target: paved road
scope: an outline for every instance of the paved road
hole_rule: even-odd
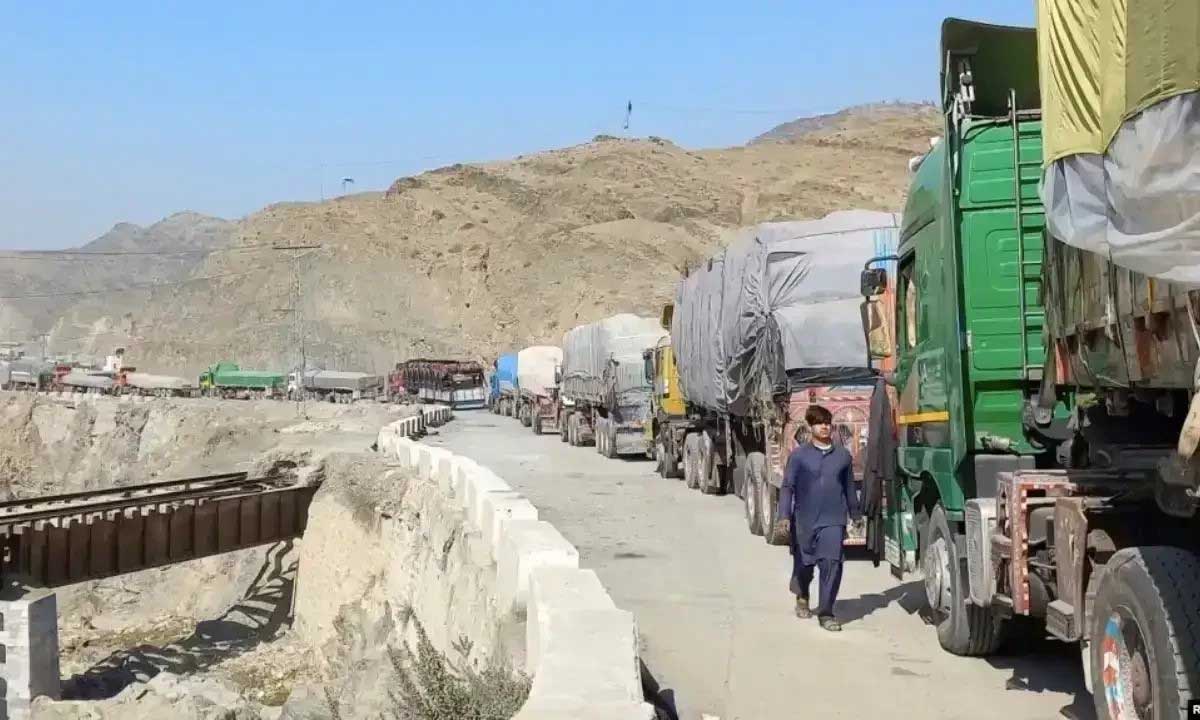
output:
[[[706,497],[677,481],[660,479],[649,462],[603,458],[591,448],[570,448],[555,435],[536,437],[516,421],[480,412],[464,412],[425,442],[447,448],[490,467],[535,504],[581,552],[581,565],[595,569],[619,606],[636,613],[647,680],[661,704],[673,707],[681,720],[699,720],[703,712],[727,720],[766,720],[799,718],[1021,718],[1092,717],[1090,696],[1084,690],[1076,651],[1056,643],[1038,643],[1041,652],[987,659],[961,659],[942,652],[932,631],[916,614],[923,592],[919,582],[898,583],[885,568],[866,561],[848,562],[837,611],[846,626],[837,636],[794,617],[787,585],[791,560],[786,548],[772,547],[747,532],[741,502],[735,497]]]

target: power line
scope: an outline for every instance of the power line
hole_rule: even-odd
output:
[[[89,261],[94,257],[158,256],[206,255],[222,252],[232,252],[266,250],[272,248],[272,243],[257,243],[257,244],[233,246],[203,250],[122,251],[51,250],[28,250],[11,253],[0,253],[0,259],[11,260],[22,260]]]
[[[166,287],[174,287],[196,282],[210,281],[222,279],[247,276],[268,269],[264,266],[259,266],[246,271],[190,278],[178,281],[139,284],[118,288],[111,288],[96,290],[76,291],[6,296],[0,296],[0,300],[20,300],[88,296],[108,294],[114,294]]]

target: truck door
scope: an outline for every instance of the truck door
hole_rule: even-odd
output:
[[[887,480],[884,494],[886,502],[885,515],[885,556],[894,576],[900,578],[915,568],[917,546],[913,518],[913,500],[905,475],[897,465],[897,474]],[[918,346],[918,324],[920,317],[919,290],[915,275],[917,265],[915,253],[910,253],[900,261],[897,274],[896,297],[896,323],[897,355],[900,360],[900,377],[909,371]],[[898,413],[904,405],[898,393],[891,397],[893,410]],[[904,426],[899,426],[899,432],[905,432]]]

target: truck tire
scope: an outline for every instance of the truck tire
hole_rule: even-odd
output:
[[[946,651],[959,656],[984,656],[994,653],[1003,641],[1004,621],[989,608],[983,608],[968,602],[966,558],[959,554],[959,544],[951,530],[943,507],[939,503],[932,512],[923,532],[921,547],[921,559],[927,606],[937,630],[939,642]]]
[[[748,529],[752,535],[763,535],[763,522],[761,485],[766,483],[765,470],[765,454],[757,452],[752,452],[745,457],[745,478],[743,492],[743,499]]]
[[[699,476],[700,468],[698,463],[700,452],[700,439],[698,433],[689,433],[685,436],[683,457],[684,471],[684,479],[688,488],[695,489],[699,487]]]
[[[701,451],[700,466],[701,470],[700,485],[701,493],[709,495],[717,495],[724,494],[728,478],[728,467],[718,463],[715,444],[710,433],[701,433]]]
[[[1187,717],[1189,699],[1200,698],[1200,615],[1200,556],[1177,547],[1130,547],[1117,552],[1107,563],[1099,582],[1090,623],[1090,660],[1094,704],[1098,718],[1162,718]]]
[[[760,483],[761,491],[759,504],[762,515],[763,533],[764,541],[769,545],[788,545],[790,541],[790,533],[787,521],[777,521],[779,509],[779,489],[774,487],[768,480]]]
[[[570,416],[565,413],[560,413],[558,417],[558,426],[560,441],[564,443],[568,443],[568,436],[569,418]]]
[[[678,462],[673,452],[669,451],[664,443],[660,441],[657,446],[660,460],[660,472],[663,478],[670,479],[680,478],[681,474]]]
[[[578,423],[579,419],[577,414],[573,413],[568,417],[568,444],[572,446],[579,446],[578,431]]]
[[[529,406],[522,404],[519,412],[521,424],[526,427],[530,427],[532,422],[532,414]]]
[[[616,432],[616,426],[610,420],[605,422],[603,433],[605,446],[602,454],[608,458],[613,459],[618,458]]]
[[[595,442],[595,447],[597,454],[605,455],[604,445],[606,436],[606,429],[607,421],[603,418],[597,418],[594,428]]]
[[[534,435],[542,435],[542,418],[539,411],[532,414],[531,421],[531,428]]]

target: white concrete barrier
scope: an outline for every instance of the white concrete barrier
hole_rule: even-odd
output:
[[[416,469],[426,479],[436,481],[441,492],[454,499],[461,510],[468,534],[477,534],[494,563],[496,608],[502,616],[525,616],[526,671],[534,678],[529,698],[514,720],[653,720],[656,712],[644,699],[641,687],[637,629],[632,614],[617,608],[593,571],[579,568],[579,552],[552,524],[540,520],[537,508],[493,472],[470,459],[414,442],[411,419],[398,421],[380,431],[379,450]],[[420,420],[435,426],[453,417],[450,408],[422,406]]]

